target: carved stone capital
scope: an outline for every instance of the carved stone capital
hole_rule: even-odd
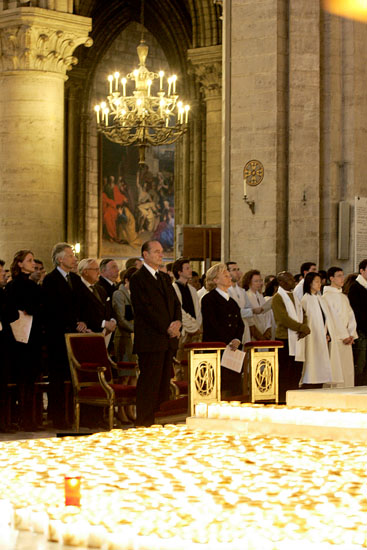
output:
[[[78,46],[83,45],[90,47],[94,41],[87,35],[91,29],[91,19],[74,15],[37,8],[21,8],[0,13],[0,71],[34,70],[52,72],[65,75],[78,61],[72,54]]]
[[[191,63],[191,71],[200,83],[200,88],[206,100],[213,97],[220,97],[222,92],[222,46],[210,46],[212,47],[207,47],[192,49],[188,50],[188,59]]]

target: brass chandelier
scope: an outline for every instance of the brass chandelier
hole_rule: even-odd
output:
[[[109,93],[106,99],[94,107],[97,123],[97,129],[111,141],[125,146],[136,145],[139,149],[139,165],[145,164],[145,149],[150,146],[156,146],[174,143],[178,139],[187,131],[188,117],[190,107],[179,100],[176,90],[177,84],[177,75],[172,75],[167,80],[167,94],[164,90],[164,71],[157,73],[149,71],[145,64],[149,49],[143,35],[137,50],[139,61],[139,67],[123,77],[117,72],[108,76]],[[129,80],[135,82],[135,89],[132,95],[127,95],[127,84]],[[153,84],[155,80],[159,80],[159,89],[154,93]],[[143,2],[142,4],[142,25],[143,23]]]

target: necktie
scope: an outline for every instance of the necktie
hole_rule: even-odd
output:
[[[94,285],[90,285],[90,287],[89,287],[96,298],[100,301],[102,301],[99,293],[97,289]]]
[[[164,286],[163,281],[161,275],[159,271],[156,272],[156,278],[160,289],[164,294]]]
[[[70,273],[67,273],[65,279],[66,277],[66,280],[68,284],[71,289],[73,288],[72,285],[71,279],[70,277]]]

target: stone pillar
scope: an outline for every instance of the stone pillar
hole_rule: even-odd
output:
[[[317,0],[298,0],[290,2],[289,19],[289,156],[288,163],[289,185],[289,259],[288,266],[291,272],[297,273],[303,261],[313,261],[319,265],[320,231],[320,6]]]
[[[0,255],[9,262],[18,249],[31,248],[36,255],[48,263],[51,249],[54,243],[65,238],[65,212],[66,202],[64,164],[64,83],[67,78],[66,73],[78,60],[71,54],[81,43],[89,47],[93,42],[88,36],[91,26],[91,19],[70,14],[70,2],[59,3],[61,7],[59,11],[35,7],[4,9],[0,12],[0,117],[1,121],[0,140]]]
[[[287,241],[286,237],[287,169],[286,154],[287,124],[287,34],[286,23],[287,17],[285,0],[265,0],[261,2],[254,0],[226,0],[223,13],[225,28],[225,58],[231,61],[226,64],[225,111],[230,120],[223,138],[227,159],[225,169],[224,182],[229,182],[227,228],[229,243],[225,258],[238,262],[243,271],[257,267],[265,275],[285,268]],[[255,215],[251,212],[248,205],[244,202],[243,169],[246,163],[254,158],[264,165],[264,180],[256,187],[247,186],[248,199],[255,201]]]
[[[222,46],[211,46],[201,48],[188,50],[188,58],[192,64],[195,75],[200,83],[206,105],[206,155],[205,159],[206,167],[205,198],[204,196],[205,211],[206,215],[202,222],[208,224],[221,224],[221,151],[222,129]]]

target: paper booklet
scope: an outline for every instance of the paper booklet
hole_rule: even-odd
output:
[[[245,356],[245,352],[239,350],[233,351],[227,346],[224,351],[221,361],[221,366],[222,366],[238,373],[242,372],[241,371]]]
[[[15,321],[10,324],[15,340],[22,343],[28,343],[32,325],[33,320],[33,316],[25,314],[24,312],[19,310],[19,318]]]

